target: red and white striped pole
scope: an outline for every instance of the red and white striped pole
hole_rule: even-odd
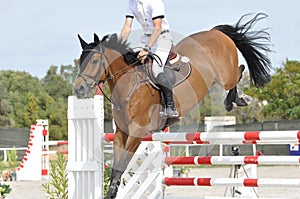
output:
[[[300,179],[258,179],[256,178],[252,179],[230,178],[172,178],[168,177],[163,179],[163,183],[168,186],[229,186],[250,187],[281,187],[296,188],[300,188]]]
[[[300,143],[300,133],[299,129],[294,131],[275,131],[241,132],[196,132],[166,133],[152,133],[154,134],[149,133],[142,141],[159,141],[171,144],[231,144],[229,145],[238,144],[283,144]],[[105,133],[104,138],[107,142],[113,141],[114,134],[110,133]]]
[[[53,145],[67,145],[68,144],[68,140],[51,140],[53,141],[48,141],[48,145],[52,146]]]
[[[300,156],[195,156],[189,157],[180,156],[176,157],[165,157],[165,163],[168,165],[176,164],[181,165],[198,165],[202,164],[213,165],[235,165],[248,164],[269,165],[300,165]]]
[[[155,133],[151,136],[153,141],[174,142],[190,142],[200,144],[260,144],[261,142],[265,143],[274,144],[280,143],[282,144],[287,142],[298,143],[300,142],[300,130],[294,131],[278,131],[274,132],[270,131],[245,132],[197,132],[191,133],[187,132],[183,133],[170,133],[166,134],[162,133]]]

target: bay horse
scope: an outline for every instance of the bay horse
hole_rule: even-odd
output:
[[[86,42],[78,35],[82,49],[82,53],[79,60],[79,71],[74,86],[74,93],[79,98],[86,98],[92,88],[102,83],[107,82],[112,95],[111,100],[114,105],[113,112],[116,127],[114,139],[114,159],[109,188],[106,198],[115,198],[120,184],[121,178],[128,164],[144,137],[150,132],[160,131],[166,124],[166,120],[160,117],[159,113],[162,109],[162,100],[161,93],[146,79],[143,67],[137,59],[137,55],[127,42],[121,43],[116,34],[105,36],[102,40],[94,33],[94,40],[91,44]],[[210,30],[196,33],[186,37],[176,44],[175,48],[176,52],[189,58],[192,70],[187,79],[173,89],[176,106],[181,117],[200,103],[214,83],[218,83],[229,92],[224,102],[226,109],[230,111],[233,103],[242,99],[238,97],[236,90],[237,85],[242,76],[243,67],[238,66],[238,48],[247,62],[251,82],[257,87],[265,86],[270,80],[271,63],[267,55],[271,51],[269,47],[269,35],[265,29],[257,31],[252,30],[253,25],[258,21],[268,16],[263,13],[259,13],[243,24],[241,23],[247,15],[242,16],[235,25],[219,25]]]

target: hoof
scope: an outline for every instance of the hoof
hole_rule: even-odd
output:
[[[241,73],[245,70],[245,67],[242,63],[239,67],[239,69]]]
[[[236,106],[246,106],[249,104],[242,98],[238,98],[240,99],[237,99],[235,103],[238,105]]]
[[[113,193],[108,192],[105,198],[103,199],[115,199],[117,195],[117,192],[113,191],[115,192]]]
[[[229,112],[233,109],[233,103],[229,103],[231,104],[225,104],[225,109],[228,113]]]
[[[113,179],[110,186],[109,185],[109,189],[105,198],[103,199],[112,199],[116,198],[118,190],[118,188],[120,184],[120,180],[116,179]]]
[[[164,112],[159,112],[159,116],[164,119],[171,118],[171,119],[176,118],[180,117],[179,116],[179,115],[177,111],[172,112],[168,112],[162,111]]]
[[[225,109],[228,113],[229,112],[233,109],[233,102],[228,102],[230,101],[226,98],[223,103],[225,107]]]

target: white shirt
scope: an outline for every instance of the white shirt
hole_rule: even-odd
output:
[[[164,4],[162,0],[128,0],[127,5],[126,12],[126,16],[128,16],[135,17],[137,20],[141,25],[143,29],[146,34],[151,34],[154,28],[153,22],[153,18],[154,19],[158,17],[162,17],[162,30],[169,30],[169,24],[165,14]]]

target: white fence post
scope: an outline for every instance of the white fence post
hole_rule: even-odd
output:
[[[68,158],[68,194],[70,199],[100,199],[103,195],[103,160],[102,137],[104,130],[104,120],[103,97],[97,94],[94,98],[82,99],[78,99],[72,95],[68,99]]]
[[[161,142],[142,142],[138,148],[122,176],[122,180],[120,180],[126,184],[121,183],[116,199],[136,199],[140,198],[147,199],[158,199],[163,198],[162,183],[162,170],[163,154],[162,149]]]

